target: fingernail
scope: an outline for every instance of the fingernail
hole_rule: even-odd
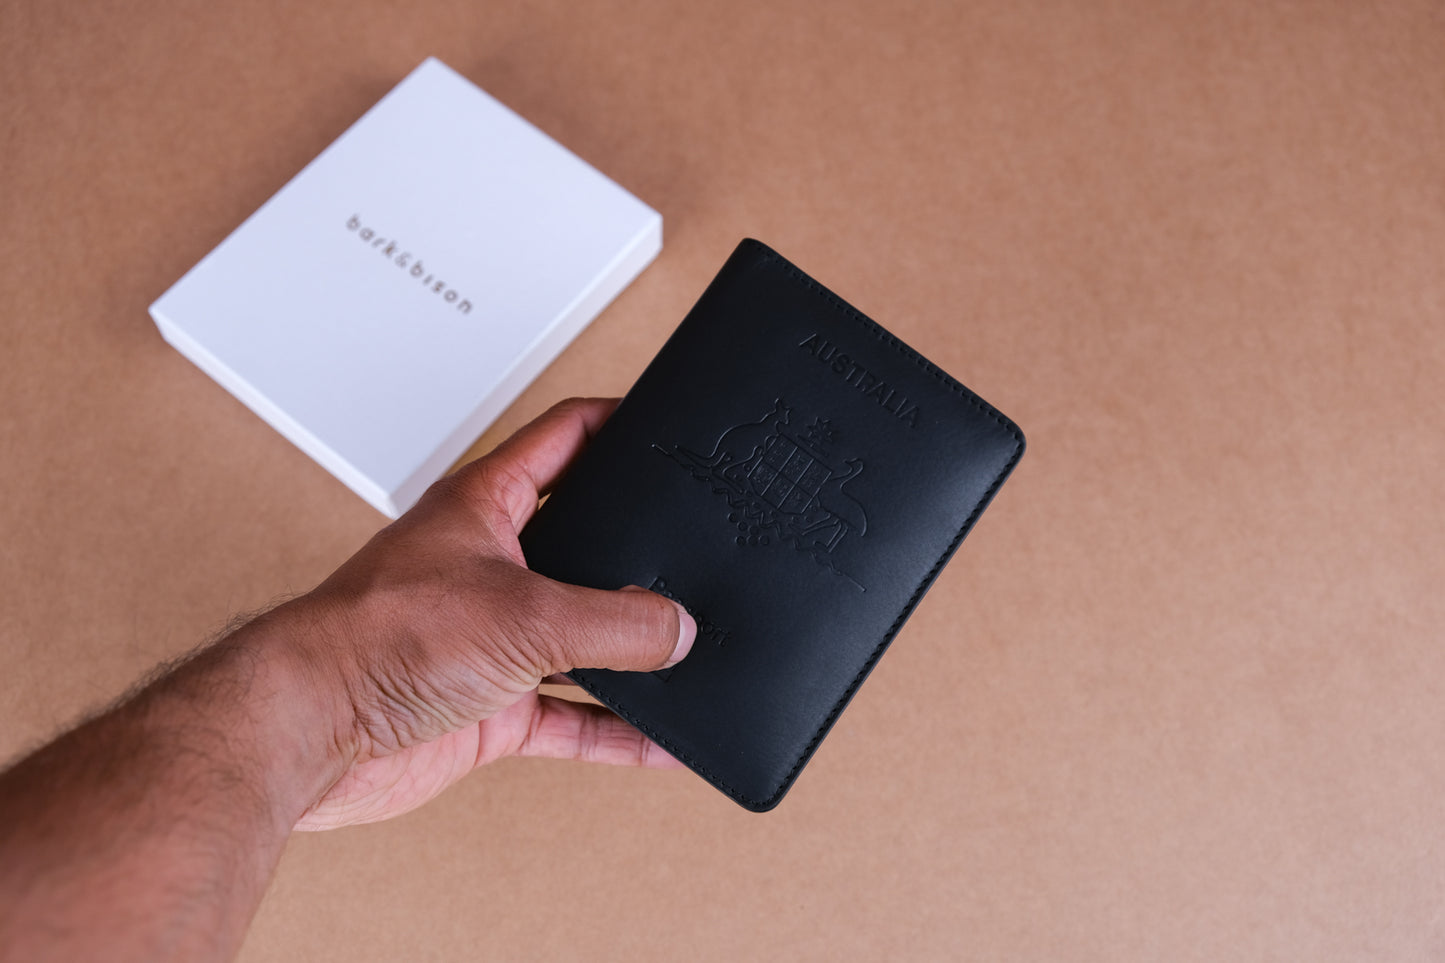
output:
[[[668,661],[664,664],[663,668],[669,668],[680,662],[690,651],[697,635],[697,626],[692,616],[680,604],[673,602],[678,611],[679,619],[679,636],[673,652]]]

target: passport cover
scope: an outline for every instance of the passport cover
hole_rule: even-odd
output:
[[[609,589],[637,584],[679,601],[696,617],[700,632],[689,656],[672,669],[651,673],[580,669],[569,674],[579,685],[741,805],[762,812],[776,805],[1022,455],[1026,443],[1018,428],[993,407],[765,245],[745,239],[528,525],[521,540],[530,568],[564,582]]]

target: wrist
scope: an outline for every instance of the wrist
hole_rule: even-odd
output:
[[[265,786],[268,801],[287,829],[347,770],[357,753],[350,710],[337,670],[324,656],[334,646],[331,624],[304,595],[256,618],[196,657],[201,698],[210,685],[233,683],[239,691],[236,718],[228,723],[233,751]],[[191,688],[185,676],[189,664],[175,675],[178,689]]]

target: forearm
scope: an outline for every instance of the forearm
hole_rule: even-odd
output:
[[[284,641],[298,622],[294,612],[275,613],[217,643],[118,708],[83,725],[0,776],[0,957],[19,959],[227,959],[236,952],[295,821],[342,771],[325,711]]]

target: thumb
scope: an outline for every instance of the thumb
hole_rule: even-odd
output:
[[[552,582],[558,592],[548,601],[551,611],[537,613],[552,635],[544,658],[554,664],[545,667],[544,675],[580,668],[604,668],[617,670],[648,671],[669,667],[681,661],[691,649],[697,632],[695,621],[680,604],[634,585],[613,592]]]

